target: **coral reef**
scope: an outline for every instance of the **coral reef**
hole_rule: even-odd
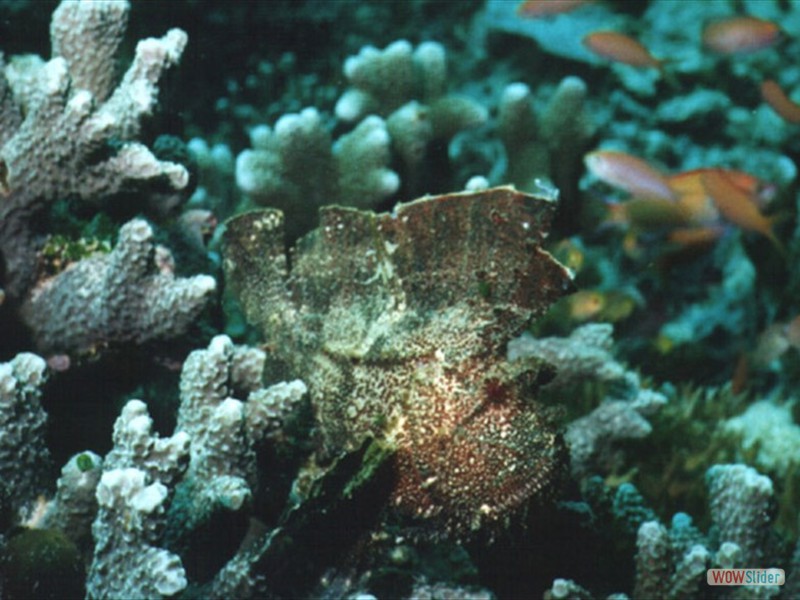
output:
[[[800,399],[800,227],[798,217],[800,3],[777,0],[718,0],[688,3],[503,0],[380,2],[130,2],[126,0],[0,1],[0,576],[2,598],[656,598],[793,598],[800,595]],[[786,585],[709,586],[707,569],[784,569]]]

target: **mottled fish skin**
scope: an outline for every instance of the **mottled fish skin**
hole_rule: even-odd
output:
[[[397,479],[391,502],[400,510],[458,537],[503,524],[511,513],[532,498],[544,499],[556,490],[567,462],[566,448],[550,409],[536,403],[537,390],[550,368],[538,360],[508,362],[505,344],[572,287],[570,272],[541,248],[555,204],[505,187],[476,192],[431,197],[398,206],[390,215],[331,206],[320,211],[320,227],[297,242],[290,271],[284,254],[281,211],[271,210],[235,216],[226,224],[224,262],[227,279],[236,286],[249,320],[261,327],[268,345],[308,386],[321,437],[320,457],[356,448],[369,436],[388,442],[396,448]]]

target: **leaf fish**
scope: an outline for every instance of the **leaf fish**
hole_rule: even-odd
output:
[[[792,101],[780,86],[773,80],[766,80],[761,84],[760,88],[762,99],[780,116],[789,123],[796,124],[800,124],[800,104]]]
[[[773,229],[774,218],[765,217],[761,212],[751,196],[734,184],[724,171],[711,169],[702,175],[703,185],[722,216],[728,221],[740,228],[760,233],[772,241],[776,248],[783,252],[782,245],[775,235]]]
[[[649,50],[638,41],[628,35],[612,31],[596,31],[585,36],[582,40],[583,45],[591,51],[601,57],[632,66],[643,68],[650,67],[659,69],[663,68],[664,61],[654,58]]]
[[[665,175],[642,159],[623,152],[598,150],[590,153],[583,158],[588,169],[598,178],[611,185],[627,191],[632,195],[638,198],[660,199],[674,201],[677,197],[672,190]]]
[[[780,28],[773,22],[750,16],[739,16],[712,22],[705,27],[702,37],[705,46],[716,53],[725,55],[750,53],[773,45],[780,37]]]
[[[594,0],[525,0],[519,4],[516,11],[519,16],[529,18],[537,18],[551,16],[570,12],[584,5],[592,2]]]

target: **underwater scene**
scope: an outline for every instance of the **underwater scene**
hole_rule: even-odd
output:
[[[0,3],[0,599],[631,599],[795,599],[800,592],[800,0],[250,0],[7,0]]]

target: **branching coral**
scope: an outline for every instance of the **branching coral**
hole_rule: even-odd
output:
[[[351,132],[339,138],[335,144],[316,109],[308,108],[297,114],[291,114],[280,117],[273,130],[264,124],[251,131],[252,149],[243,151],[236,159],[236,181],[239,188],[255,203],[281,209],[287,217],[287,236],[292,240],[313,227],[317,209],[326,204],[337,204],[369,208],[396,192],[399,186],[398,175],[389,169],[390,155],[389,138],[384,121],[376,115],[365,119]]]
[[[190,278],[174,278],[168,251],[154,245],[152,227],[145,221],[137,218],[121,228],[117,245],[112,252],[83,259],[53,278],[40,282],[22,308],[22,317],[32,330],[37,347],[41,352],[86,353],[107,346],[119,346],[126,343],[141,344],[148,341],[168,339],[184,332],[200,312],[217,285],[211,276],[201,275]]]
[[[467,97],[447,94],[447,73],[446,52],[441,44],[434,42],[423,42],[415,48],[405,40],[397,40],[382,50],[369,46],[362,48],[358,55],[349,57],[344,63],[344,74],[351,86],[338,100],[335,110],[337,117],[346,122],[355,122],[372,113],[385,117],[393,148],[402,161],[403,169],[400,177],[407,193],[417,194],[429,191],[423,188],[425,165],[430,153],[430,146],[435,141],[448,142],[458,131],[484,123],[488,117],[487,111],[480,105]]]
[[[522,83],[510,83],[503,91],[498,109],[498,134],[505,148],[506,158],[506,170],[503,183],[511,183],[524,191],[534,192],[547,182],[558,188],[560,195],[559,219],[573,229],[578,225],[579,205],[578,181],[583,170],[582,159],[596,128],[586,106],[588,92],[586,83],[578,77],[572,76],[563,79],[553,93],[543,111],[537,115],[534,110],[532,93],[529,87]]]
[[[114,425],[114,447],[104,460],[85,454],[72,458],[77,468],[83,459],[86,474],[75,473],[75,467],[66,466],[47,523],[52,526],[85,522],[85,513],[93,508],[86,500],[87,479],[96,481],[97,514],[92,527],[95,543],[87,588],[88,597],[148,597],[172,595],[186,587],[188,567],[183,563],[193,552],[191,536],[208,525],[209,521],[220,511],[237,512],[248,506],[256,481],[255,446],[274,433],[305,394],[305,386],[298,380],[263,388],[260,383],[266,355],[260,350],[234,346],[229,338],[218,335],[206,350],[196,351],[186,360],[181,379],[181,400],[176,431],[171,437],[161,437],[153,432],[153,422],[143,401],[130,400]],[[245,402],[233,398],[233,394],[247,393]],[[240,568],[233,563],[228,570]]]
[[[282,214],[277,211],[256,212],[236,217],[227,224],[225,266],[228,279],[236,285],[249,318],[261,327],[271,346],[308,384],[322,434],[324,454],[358,447],[366,437],[376,436],[398,447],[399,478],[394,499],[397,506],[417,516],[436,518],[448,528],[460,533],[503,521],[509,512],[532,496],[546,494],[562,470],[564,446],[546,411],[533,400],[540,380],[548,371],[539,360],[506,361],[504,344],[571,286],[568,272],[540,248],[553,204],[503,187],[482,192],[426,198],[397,208],[391,215],[336,208],[322,209],[320,228],[302,240],[288,273],[282,238]]]
[[[158,161],[146,146],[134,141],[140,131],[142,120],[154,112],[160,79],[165,70],[178,62],[187,40],[185,32],[173,29],[160,39],[145,39],[138,44],[134,59],[118,86],[113,88],[115,57],[110,51],[118,46],[127,19],[128,3],[104,0],[96,2],[64,2],[54,14],[51,29],[55,57],[46,63],[34,57],[10,61],[0,78],[0,88],[3,132],[0,138],[0,187],[6,197],[0,206],[0,250],[4,263],[6,293],[19,300],[32,284],[35,274],[37,241],[36,220],[53,200],[67,196],[90,202],[98,202],[122,192],[145,192],[155,190],[180,190],[188,184],[188,173],[180,164]]]
[[[632,598],[697,598],[705,582],[707,568],[743,568],[754,564],[759,565],[781,564],[781,547],[771,535],[771,515],[768,509],[773,500],[773,488],[771,480],[743,464],[714,465],[706,474],[712,526],[708,534],[704,535],[692,525],[691,517],[683,513],[675,514],[668,529],[652,516],[638,526],[636,534],[636,575]],[[546,597],[552,598],[581,597],[589,599],[597,597],[571,581],[556,580]],[[746,586],[738,589],[732,587],[730,595],[720,593],[723,598],[753,597],[772,598],[780,591],[777,586],[756,587]]]
[[[13,506],[17,509],[22,508],[45,490],[44,478],[48,467],[49,454],[44,440],[46,415],[41,405],[41,389],[46,377],[46,365],[44,360],[34,354],[22,353],[9,362],[0,363],[0,475],[4,484],[14,493]]]

